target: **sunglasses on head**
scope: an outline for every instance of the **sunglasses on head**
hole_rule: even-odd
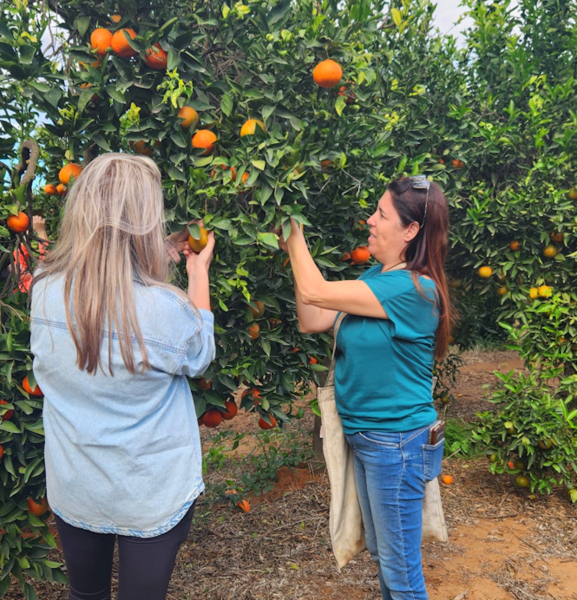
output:
[[[408,179],[401,187],[399,194],[405,193],[410,187],[414,189],[426,190],[426,194],[425,207],[424,212],[423,221],[420,225],[420,229],[422,229],[425,223],[427,212],[429,192],[431,186],[431,182],[427,179],[425,175],[417,175],[406,178]]]

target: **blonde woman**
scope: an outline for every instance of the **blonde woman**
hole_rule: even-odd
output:
[[[67,200],[58,243],[44,259],[32,286],[31,346],[34,357],[34,374],[44,394],[45,456],[48,500],[55,515],[70,581],[70,600],[108,600],[111,596],[111,574],[114,545],[118,537],[119,559],[118,600],[164,600],[179,546],[187,538],[196,499],[203,490],[199,433],[192,396],[186,378],[202,374],[215,356],[213,321],[209,300],[209,271],[215,238],[212,234],[204,251],[196,255],[187,248],[187,230],[165,238],[160,171],[151,159],[121,154],[109,154],[92,161],[73,184]],[[168,283],[170,257],[179,261],[179,252],[184,252],[189,281],[188,294]]]

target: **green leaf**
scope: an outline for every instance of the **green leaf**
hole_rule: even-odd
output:
[[[233,108],[233,101],[231,96],[229,93],[225,93],[222,97],[221,102],[221,109],[223,113],[227,116],[230,116],[232,112]]]
[[[13,423],[11,421],[3,420],[0,424],[0,430],[6,431],[11,433],[20,434],[21,430]]]
[[[262,171],[265,169],[266,165],[265,161],[261,160],[252,160],[251,163],[258,169]]]
[[[114,100],[122,104],[126,104],[126,100],[125,95],[116,88],[117,87],[111,86],[106,86],[105,90],[106,90],[107,94]]]
[[[84,37],[90,25],[90,17],[86,16],[84,16],[76,19],[76,28],[78,31],[80,37]]]
[[[402,22],[402,18],[401,14],[399,10],[395,8],[392,8],[391,11],[392,17],[394,22],[398,29],[399,28],[400,28]]]
[[[344,96],[339,95],[335,103],[335,110],[340,117],[343,111],[346,106],[346,100]]]
[[[36,47],[25,44],[20,46],[19,50],[20,54],[20,64],[31,64],[34,58],[36,51]]]
[[[107,152],[111,151],[111,149],[107,141],[101,136],[97,134],[92,136],[92,141],[95,143],[101,148]]]
[[[273,233],[267,233],[259,232],[257,235],[259,241],[263,244],[267,246],[279,250],[278,241],[278,236]]]

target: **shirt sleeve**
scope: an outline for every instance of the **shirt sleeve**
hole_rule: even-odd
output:
[[[174,374],[192,377],[198,376],[203,374],[215,357],[214,322],[214,316],[212,312],[204,309],[197,309],[201,319],[195,319],[195,323],[191,324],[191,328],[190,334],[185,341],[185,346],[186,352],[181,363]]]
[[[428,337],[435,333],[438,323],[433,282],[422,278],[418,281],[422,290],[418,290],[410,273],[398,271],[390,273],[385,273],[364,279],[366,283],[382,305],[393,327],[393,337],[410,341],[414,341],[424,337]]]

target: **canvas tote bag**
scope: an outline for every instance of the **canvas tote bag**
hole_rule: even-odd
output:
[[[317,389],[318,402],[321,413],[323,449],[331,490],[329,528],[333,550],[339,570],[358,554],[366,549],[365,535],[354,475],[353,452],[346,440],[335,402],[334,377],[336,341],[339,327],[346,314],[340,314],[334,328],[334,341],[332,357],[328,375],[324,386]],[[448,541],[448,534],[443,511],[438,481],[436,478],[426,484],[423,505],[423,518],[422,541]]]

